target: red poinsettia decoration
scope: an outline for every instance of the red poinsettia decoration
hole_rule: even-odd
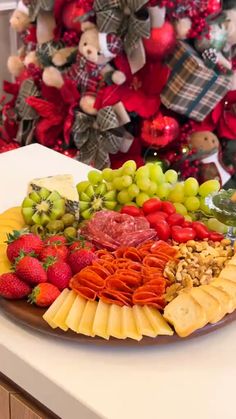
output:
[[[143,118],[149,118],[159,111],[160,103],[160,94],[163,88],[166,84],[169,76],[169,71],[167,67],[160,62],[150,63],[148,62],[140,71],[133,75],[130,70],[130,69],[127,59],[123,56],[117,57],[116,64],[117,68],[125,73],[126,77],[126,81],[122,86],[113,85],[102,88],[99,92],[97,97],[96,106],[99,109],[105,106],[113,105],[118,102],[122,101],[127,111],[136,113]]]
[[[35,129],[35,136],[38,142],[43,145],[49,147],[53,147],[57,144],[58,138],[64,137],[67,144],[69,143],[70,130],[73,122],[73,109],[77,104],[79,99],[79,95],[77,90],[72,82],[67,81],[61,90],[49,87],[43,84],[42,85],[42,95],[43,99],[34,97],[30,97],[26,100],[28,104],[36,110],[40,116]]]

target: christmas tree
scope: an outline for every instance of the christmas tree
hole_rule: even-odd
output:
[[[128,0],[20,0],[10,20],[11,27],[19,34],[21,45],[18,55],[9,57],[8,69],[15,79],[14,83],[4,82],[4,91],[12,96],[8,103],[3,98],[0,103],[0,151],[37,142],[100,169],[108,166],[119,167],[126,159],[134,158],[139,166],[150,160],[157,160],[165,168],[177,168],[182,178],[195,175],[200,181],[217,177],[225,187],[232,186],[236,165],[234,141],[236,137],[236,80],[235,73],[236,19],[236,6],[234,0]]]

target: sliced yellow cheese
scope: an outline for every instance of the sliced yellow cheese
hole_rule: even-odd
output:
[[[54,316],[55,317],[59,310],[61,308],[67,297],[70,292],[70,290],[69,289],[65,289],[53,303],[45,313],[43,316],[43,319],[49,324],[51,328],[55,329],[57,326],[53,320]]]
[[[92,333],[93,331],[94,335],[96,335],[101,337],[105,339],[109,339],[109,335],[107,331],[108,327],[108,322],[110,311],[110,309],[111,305],[105,303],[101,300],[99,300],[94,320]]]
[[[110,308],[108,324],[107,333],[111,336],[120,339],[124,339],[126,338],[122,325],[122,307],[118,306],[119,305],[112,304]]]
[[[139,333],[142,335],[152,337],[156,337],[157,335],[156,331],[154,329],[151,324],[142,307],[138,305],[134,305],[133,307],[133,311],[136,324],[138,332]]]
[[[230,280],[234,282],[236,282],[236,266],[228,264],[225,268],[224,267],[219,276],[221,278],[222,278]]]
[[[94,337],[95,335],[93,331],[93,325],[96,312],[98,303],[95,301],[87,301],[86,305],[84,310],[78,327],[77,332],[78,333],[88,336]]]
[[[55,325],[65,331],[69,330],[68,329],[68,325],[67,327],[66,321],[69,311],[70,311],[75,299],[77,295],[74,291],[70,291],[66,297],[66,298],[61,307],[57,312],[55,316],[52,319]]]
[[[236,307],[236,283],[232,281],[226,279],[220,278],[218,278],[211,282],[211,285],[217,288],[219,288],[227,293],[231,299],[233,303],[233,310],[231,311],[234,311]]]
[[[126,337],[139,341],[142,339],[142,334],[139,333],[137,328],[134,315],[133,310],[131,307],[123,306],[122,309],[122,326],[125,337]]]
[[[233,307],[232,306],[232,301],[226,292],[213,286],[209,284],[210,285],[202,285],[201,288],[208,293],[217,299],[220,305],[220,310],[216,314],[214,318],[212,319],[210,323],[214,324],[221,320],[227,313],[232,312]]]
[[[159,335],[168,335],[170,336],[174,334],[174,332],[165,320],[159,311],[153,307],[152,307],[145,305],[143,308],[144,312],[156,334]]]
[[[66,321],[66,325],[72,330],[76,332],[77,330],[83,314],[87,302],[88,301],[81,297],[82,296],[77,295],[67,317]]]

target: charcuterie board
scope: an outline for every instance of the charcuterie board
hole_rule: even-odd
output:
[[[59,329],[53,329],[44,321],[42,317],[45,311],[45,309],[29,305],[25,300],[17,301],[9,301],[4,299],[0,299],[0,307],[3,313],[5,314],[15,322],[34,330],[34,331],[39,332],[68,341],[73,341],[81,344],[82,343],[86,344],[91,342],[96,345],[125,346],[150,346],[168,344],[184,341],[208,334],[227,325],[236,320],[236,311],[226,316],[220,321],[215,324],[209,324],[203,328],[193,333],[189,337],[182,339],[176,333],[172,336],[159,336],[156,338],[145,337],[139,342],[129,339],[120,340],[120,339],[110,338],[108,341],[98,337],[90,337],[75,333],[69,329],[66,333]]]

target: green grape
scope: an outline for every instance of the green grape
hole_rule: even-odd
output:
[[[136,162],[132,160],[129,160],[125,162],[122,167],[122,174],[127,175],[134,175],[136,171],[137,167]]]
[[[187,210],[185,206],[181,203],[174,203],[175,209],[176,207],[176,211],[179,215],[180,214],[184,216],[187,216]]]
[[[196,196],[192,196],[187,198],[186,198],[184,202],[185,207],[186,205],[187,210],[192,211],[197,211],[200,207],[200,202],[199,198],[195,197]]]
[[[121,179],[121,182],[123,186],[123,188],[125,188],[129,187],[132,183],[132,177],[127,175],[123,175],[120,179]]]
[[[106,182],[107,190],[107,191],[111,191],[114,190],[113,183],[111,182]]]
[[[148,191],[151,185],[151,182],[148,177],[147,179],[145,176],[145,178],[139,179],[137,181],[137,185],[140,190],[146,192]]]
[[[198,181],[195,178],[191,177],[189,177],[189,178],[185,180],[184,185],[184,192],[185,196],[189,197],[198,195],[199,187]]]
[[[94,170],[91,170],[88,174],[88,179],[92,185],[96,185],[101,182],[102,182],[103,178],[102,180],[102,173],[98,171]]]
[[[122,167],[118,169],[114,169],[113,172],[113,180],[115,177],[119,177],[122,176],[123,172],[122,174]]]
[[[177,183],[177,184],[173,186],[168,196],[168,200],[169,200],[174,203],[177,202],[179,202],[180,203],[184,201],[184,184],[182,183]]]
[[[165,181],[169,183],[174,184],[178,181],[178,173],[174,170],[170,169],[165,172]]]
[[[200,196],[205,197],[212,193],[217,192],[220,190],[220,184],[218,180],[214,179],[213,180],[209,180],[200,185],[199,190],[199,192]]]
[[[113,177],[113,170],[110,168],[106,168],[102,170],[102,176],[104,180],[108,182],[112,181]]]
[[[142,166],[138,168],[135,174],[135,178],[138,180],[139,179],[145,178],[149,178],[149,168],[145,166]]]
[[[149,197],[146,193],[142,192],[141,193],[140,192],[136,198],[136,204],[139,206],[137,207],[142,207],[145,201],[146,202],[149,198]]]
[[[207,206],[205,202],[205,198],[201,197],[203,198],[200,198],[200,210],[207,215],[211,215],[211,211],[208,206]]]
[[[215,218],[211,218],[207,220],[207,226],[210,230],[225,234],[228,230],[228,227],[224,224],[219,221]]]
[[[159,165],[155,164],[149,169],[150,171],[150,180],[158,184],[161,184],[165,182],[165,176],[163,172],[161,167]]]
[[[163,200],[167,199],[171,189],[171,185],[168,183],[165,182],[159,185],[157,185],[157,189],[156,194],[159,198]]]
[[[117,195],[117,201],[121,204],[125,204],[130,201],[130,199],[127,189],[124,189],[120,191]]]
[[[112,182],[113,188],[113,189],[118,190],[122,190],[123,188],[123,183],[121,179],[121,177],[115,177]]]
[[[184,216],[186,222],[187,221],[192,222],[192,220],[191,216],[187,214],[187,215]]]
[[[90,184],[90,182],[88,181],[81,181],[83,182],[79,182],[76,186],[78,193],[84,192]]]
[[[139,193],[140,191],[137,185],[135,184],[133,184],[129,186],[128,189],[128,193],[130,197],[130,199],[132,199],[136,197]]]
[[[148,190],[147,192],[149,196],[152,196],[156,194],[157,192],[158,187],[156,183],[151,181],[150,180],[150,185]]]

